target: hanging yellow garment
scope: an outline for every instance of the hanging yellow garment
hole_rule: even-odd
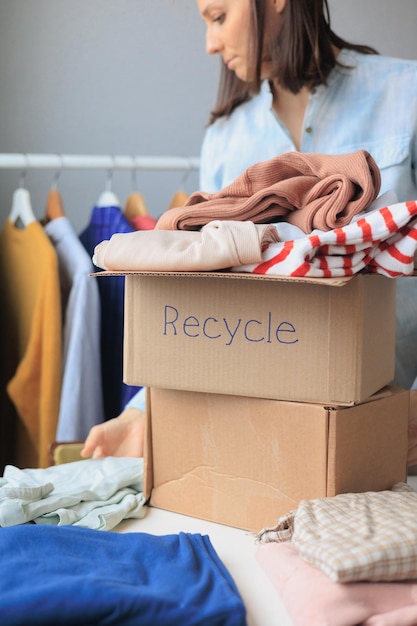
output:
[[[13,371],[11,379],[6,380],[8,394],[18,415],[17,424],[15,462],[20,467],[46,467],[49,461],[48,456],[49,445],[55,440],[58,419],[62,371],[62,325],[58,263],[55,250],[39,222],[35,221],[23,229],[17,229],[8,218],[0,234],[0,288],[2,295],[2,329],[7,352],[9,372]],[[4,415],[0,415],[1,421],[8,418]]]

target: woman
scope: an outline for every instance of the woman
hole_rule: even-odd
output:
[[[217,103],[211,115],[201,151],[200,190],[216,192],[229,184],[251,165],[289,151],[313,152],[339,154],[365,149],[374,157],[381,171],[381,192],[394,189],[400,202],[417,198],[417,62],[382,57],[368,46],[351,44],[337,36],[331,29],[327,0],[197,0],[199,11],[206,25],[206,48],[208,54],[219,54],[223,60]],[[417,304],[417,286],[414,278],[398,279],[397,348],[396,384],[411,388],[417,374],[417,329],[413,319]],[[87,439],[83,454],[101,456],[114,453],[116,446],[112,437],[113,429],[122,440],[122,452],[132,452],[131,432],[142,419],[143,412],[130,408],[129,419],[124,415],[94,428]],[[134,445],[134,453],[142,454],[142,434]],[[135,407],[143,409],[143,391]]]
[[[379,56],[370,47],[353,45],[339,38],[330,28],[326,0],[199,0],[198,4],[207,28],[206,45],[208,54],[221,54],[223,61],[218,100],[203,142],[200,187],[207,192],[217,191],[230,183],[252,164],[291,150],[337,154],[363,149],[368,150],[382,169],[382,192],[392,188],[397,192],[400,201],[417,198],[416,172],[413,168],[416,161],[417,141],[417,63]]]

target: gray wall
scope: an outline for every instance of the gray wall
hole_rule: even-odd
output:
[[[336,33],[352,42],[363,43],[373,46],[382,54],[412,59],[417,59],[417,44],[415,34],[417,23],[417,0],[329,0],[332,26]]]
[[[214,102],[217,88],[218,59],[206,57],[204,46],[204,26],[199,16],[194,0],[0,0],[0,152],[75,154],[198,156],[208,113]],[[382,53],[417,59],[415,28],[417,22],[417,0],[330,0],[333,28],[341,35],[352,40],[372,44]],[[66,213],[79,232],[88,222],[91,208],[106,184],[106,171],[63,170],[59,182]],[[137,183],[152,214],[157,216],[166,209],[174,192],[183,185],[189,193],[198,187],[197,173],[190,174],[185,180],[182,172],[138,172]],[[54,171],[29,170],[26,180],[35,213],[40,218],[43,214],[45,200],[54,176]],[[10,210],[12,194],[19,181],[19,170],[4,170],[0,171],[0,215],[2,223]],[[122,203],[133,188],[130,172],[116,171],[113,177],[113,189]]]

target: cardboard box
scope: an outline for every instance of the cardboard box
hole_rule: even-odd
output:
[[[258,531],[265,526],[274,525],[278,517],[295,509],[301,500],[335,495],[340,493],[390,489],[396,482],[406,481],[409,392],[398,388],[388,388],[367,402],[351,407],[327,407],[322,405],[159,389],[151,389],[148,410],[148,443],[146,452],[145,493],[154,507],[252,531]]]
[[[250,274],[212,273],[145,273],[127,273],[125,280],[124,381],[128,384],[294,401],[351,405],[364,400],[393,380],[395,364],[395,280],[378,275],[360,274],[350,278],[332,279],[298,279],[256,276]]]

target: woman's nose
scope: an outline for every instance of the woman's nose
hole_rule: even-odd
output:
[[[207,29],[206,38],[206,51],[208,55],[218,54],[221,50],[221,43],[218,37],[214,35],[212,31],[209,29]]]

